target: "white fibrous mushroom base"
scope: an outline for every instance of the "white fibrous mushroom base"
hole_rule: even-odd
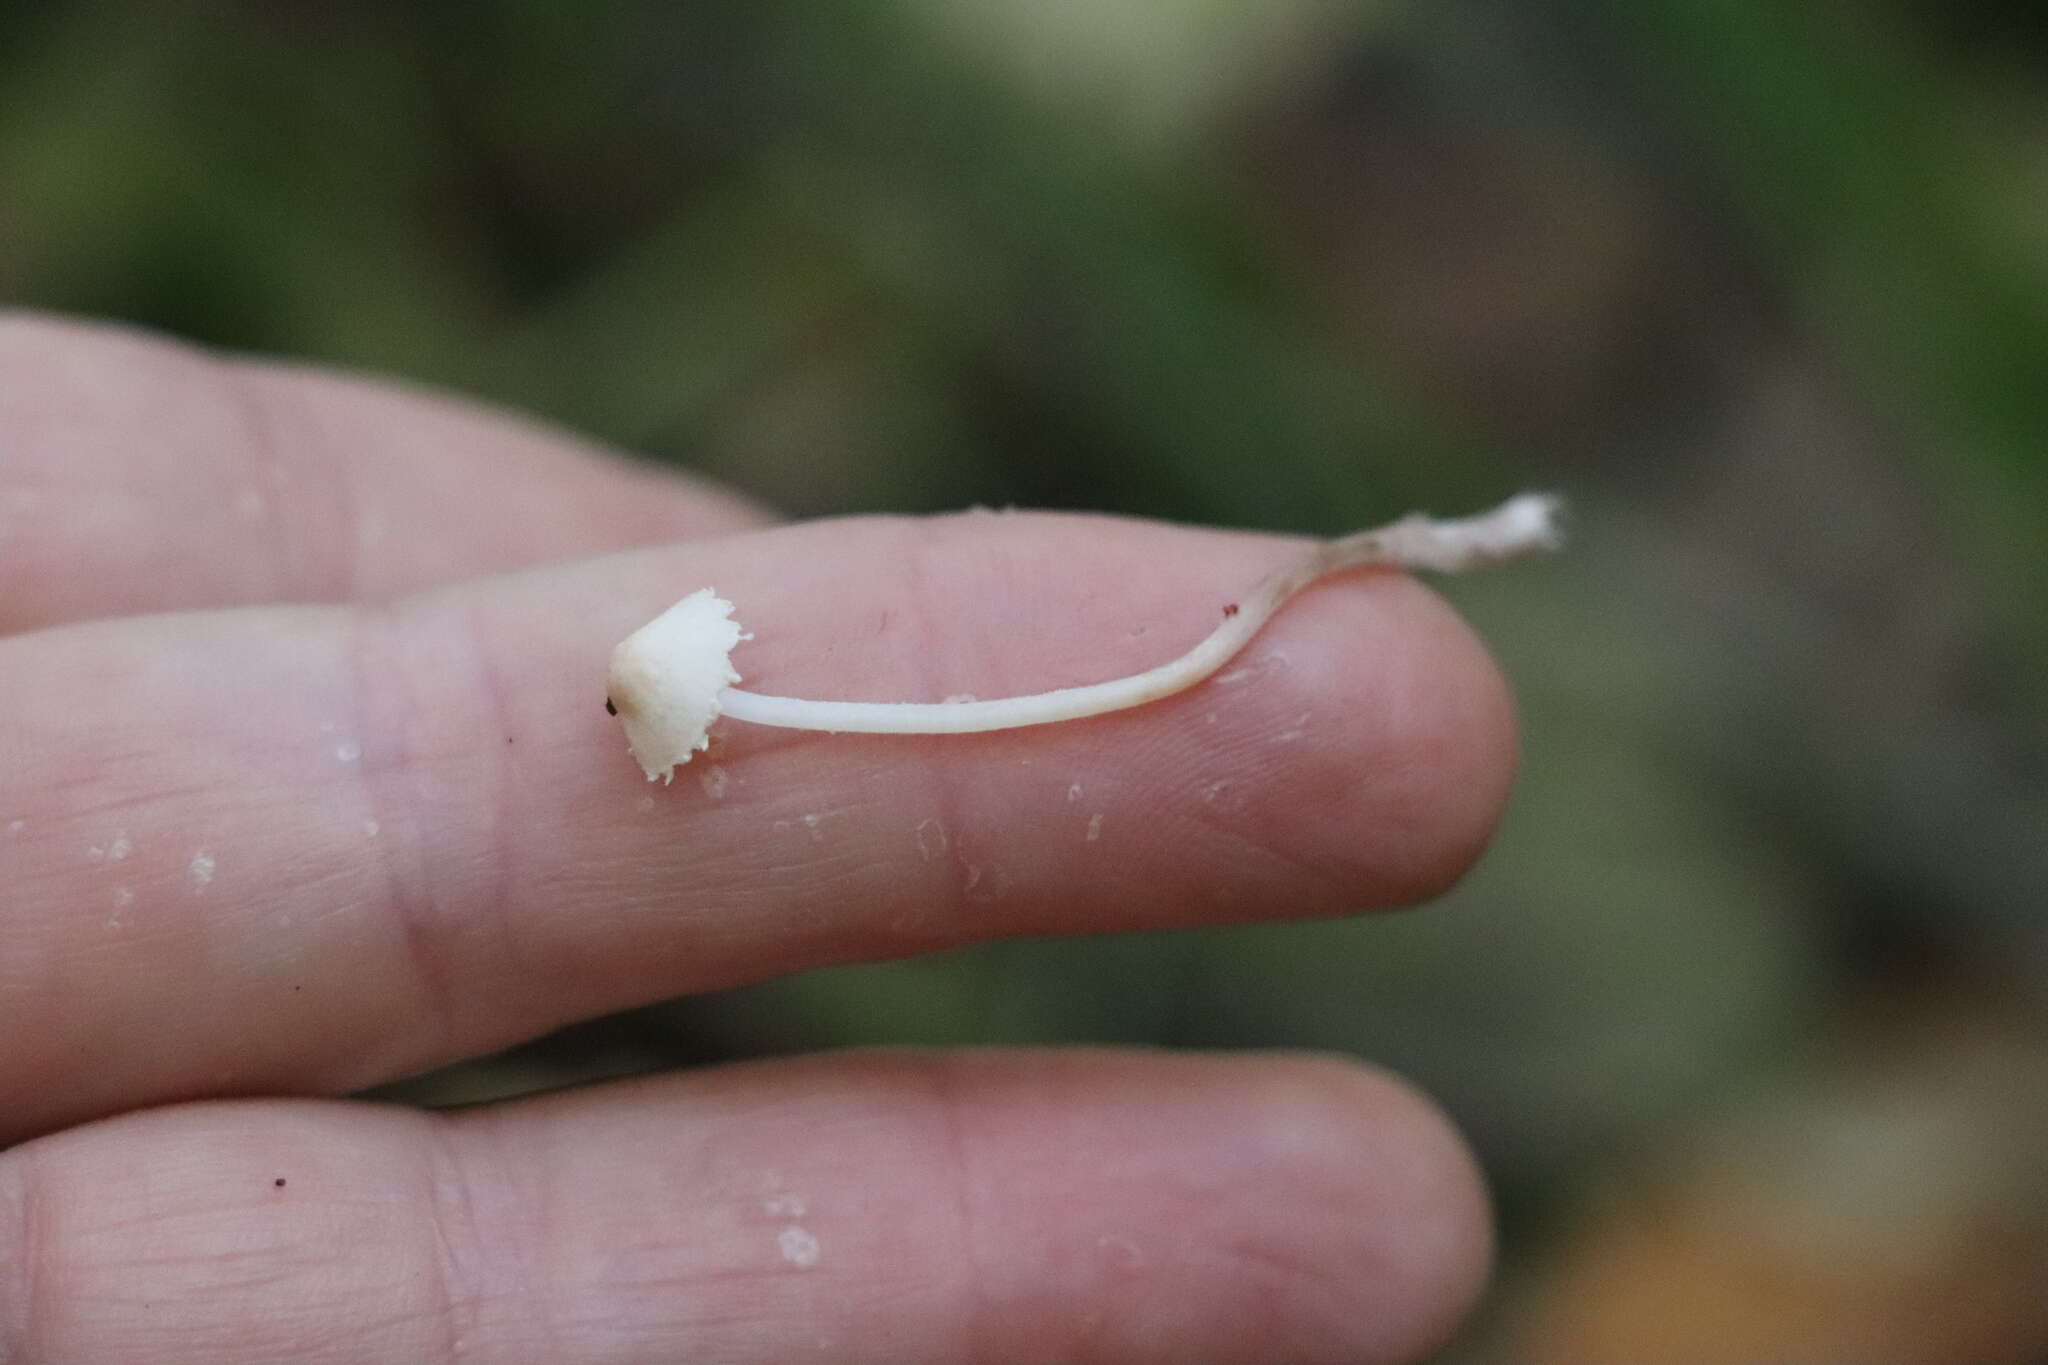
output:
[[[1186,654],[1139,674],[1082,686],[1002,699],[930,703],[819,701],[761,695],[739,690],[730,652],[746,636],[731,617],[732,605],[705,587],[691,594],[622,641],[611,654],[607,703],[623,724],[630,750],[649,779],[672,780],[674,769],[707,745],[710,725],[722,715],[756,724],[823,731],[895,734],[959,734],[1046,724],[1129,708],[1174,694],[1205,680],[1233,657],[1288,598],[1318,577],[1375,564],[1452,573],[1560,546],[1562,502],[1546,494],[1524,494],[1481,516],[1448,521],[1413,515],[1387,526],[1320,543],[1293,564],[1261,581],[1236,603],[1219,627]]]

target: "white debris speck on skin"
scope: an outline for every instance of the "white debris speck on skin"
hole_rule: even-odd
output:
[[[807,1202],[802,1195],[790,1193],[771,1196],[763,1201],[763,1211],[768,1217],[780,1219],[795,1219],[803,1217],[807,1211]]]
[[[722,800],[726,794],[729,786],[729,777],[726,770],[713,763],[699,773],[699,781],[708,799],[715,801]]]
[[[817,814],[805,814],[801,819],[813,842],[823,842],[825,837],[821,828],[823,817]]]
[[[1104,817],[1101,813],[1095,813],[1089,820],[1085,836],[1085,841],[1094,842],[1099,839]]]
[[[10,837],[19,835],[27,828],[27,822],[22,819],[13,819],[6,825],[6,832]]]
[[[1275,650],[1218,675],[1212,681],[1217,686],[1234,686],[1286,667],[1289,659],[1283,652]]]
[[[1070,784],[1067,790],[1066,798],[1069,803],[1077,802],[1083,796],[1083,789],[1080,783],[1076,782]]]
[[[341,763],[353,763],[361,759],[362,751],[360,744],[353,741],[345,741],[335,746],[334,756]]]
[[[117,833],[107,852],[108,861],[119,861],[126,858],[133,851],[133,845],[124,833]]]
[[[374,819],[367,819],[362,822],[362,830],[366,838],[376,838],[382,829],[380,823]]]
[[[137,897],[133,887],[123,885],[115,888],[113,898],[114,904],[117,908],[125,908],[132,905]]]
[[[922,861],[929,862],[948,851],[948,841],[943,825],[935,818],[927,818],[915,827],[914,833]]]
[[[1231,780],[1220,780],[1209,784],[1202,789],[1202,800],[1225,811],[1238,812],[1246,808],[1248,796],[1241,783]]]
[[[777,1234],[777,1247],[783,1259],[791,1265],[799,1269],[809,1269],[818,1263],[821,1251],[817,1238],[801,1226],[790,1224]]]
[[[212,854],[202,850],[194,855],[188,866],[188,872],[196,890],[203,890],[213,881],[217,867],[217,860]]]

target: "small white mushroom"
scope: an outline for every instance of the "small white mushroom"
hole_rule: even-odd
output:
[[[730,654],[741,638],[741,628],[730,617],[733,605],[706,588],[693,592],[621,642],[611,655],[606,707],[621,719],[630,749],[649,779],[671,780],[674,768],[708,745],[708,728],[721,712],[724,696],[740,678],[730,663]]]
[[[924,734],[974,733],[1058,722],[1130,708],[1183,691],[1209,677],[1235,656],[1289,597],[1319,577],[1371,564],[1453,573],[1561,545],[1561,501],[1548,494],[1524,494],[1483,515],[1448,521],[1413,515],[1386,526],[1319,543],[1225,609],[1223,623],[1186,654],[1141,673],[1103,682],[1008,698],[931,703],[819,701],[761,695],[739,689],[729,654],[745,636],[731,616],[732,605],[705,587],[686,597],[618,644],[611,657],[606,707],[622,721],[631,752],[650,780],[672,781],[674,768],[708,745],[708,729],[721,714],[761,725],[833,732]]]

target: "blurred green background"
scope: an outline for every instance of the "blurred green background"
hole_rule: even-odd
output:
[[[438,1103],[659,1066],[852,1042],[1096,1041],[1338,1047],[1397,1067],[1441,1098],[1478,1145],[1503,1209],[1502,1281],[1449,1360],[1995,1362],[2048,1360],[2048,276],[2048,9],[2033,1],[1780,0],[938,0],[429,4],[100,2],[0,5],[0,301],[124,318],[204,342],[396,374],[516,406],[726,480],[794,515],[1012,504],[1096,508],[1249,527],[1335,533],[1419,507],[1457,513],[1533,485],[1572,496],[1576,542],[1564,558],[1448,585],[1519,685],[1527,745],[1517,804],[1481,869],[1428,914],[1228,932],[1015,944],[798,978],[612,1018],[394,1092]]]

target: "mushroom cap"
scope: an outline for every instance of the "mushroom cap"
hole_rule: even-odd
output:
[[[731,619],[732,604],[706,588],[693,592],[624,639],[612,652],[608,676],[608,697],[624,728],[630,751],[650,780],[672,781],[674,768],[708,745],[708,729],[720,713],[719,692],[740,680],[730,661],[730,653],[743,636],[740,625]]]

